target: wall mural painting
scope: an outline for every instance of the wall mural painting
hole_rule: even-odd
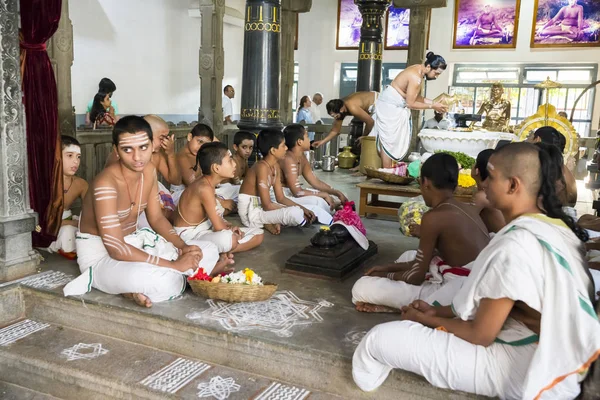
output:
[[[362,17],[357,5],[354,2],[354,0],[339,0],[338,7],[338,15],[337,38],[336,49],[341,50],[358,50],[360,39],[360,33],[362,22]]]
[[[466,48],[515,48],[516,44],[519,18],[520,0],[455,0],[455,14],[453,48],[457,49]]]
[[[600,45],[600,1],[596,0],[535,0],[534,16],[531,41],[531,47],[584,47]]]

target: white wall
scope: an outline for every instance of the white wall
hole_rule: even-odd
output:
[[[73,104],[77,114],[85,113],[86,105],[96,92],[99,80],[103,77],[110,77],[118,87],[114,97],[118,104],[120,114],[129,114],[196,115],[200,100],[200,82],[198,74],[198,54],[200,43],[200,19],[188,17],[188,0],[90,0],[71,0],[69,4],[74,33],[74,60],[72,71]]]
[[[339,96],[339,71],[342,62],[357,62],[358,51],[335,50],[338,0],[319,0],[314,2],[311,11],[305,14],[300,14],[299,38],[299,49],[294,56],[300,67],[299,96],[321,91],[324,95],[325,101]],[[443,55],[450,66],[456,63],[537,63],[585,62],[598,63],[600,56],[600,48],[590,48],[530,49],[531,24],[533,16],[533,1],[521,1],[520,19],[516,49],[466,50],[452,50],[452,41],[454,10],[454,1],[449,0],[446,8],[434,9],[432,13],[430,40],[430,50]],[[452,76],[450,67],[437,81],[428,83],[428,97],[434,97],[443,92],[447,92]],[[383,62],[406,62],[407,51],[388,50],[383,53]],[[600,117],[600,90],[597,90],[592,127],[597,130]]]

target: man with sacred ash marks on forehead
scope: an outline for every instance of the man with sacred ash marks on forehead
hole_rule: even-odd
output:
[[[64,288],[64,296],[84,294],[94,288],[110,294],[123,294],[142,306],[149,307],[154,303],[172,299],[184,292],[186,285],[186,275],[192,275],[200,266],[209,274],[217,274],[225,270],[226,260],[219,260],[218,248],[212,243],[204,241],[191,241],[184,243],[161,211],[155,166],[151,162],[153,133],[148,122],[138,116],[127,116],[118,121],[113,130],[113,143],[118,162],[109,165],[95,178],[83,202],[79,230],[76,239],[78,262],[82,275],[71,282]],[[150,228],[139,228],[139,216],[145,211]]]

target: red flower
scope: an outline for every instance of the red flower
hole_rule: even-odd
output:
[[[192,276],[187,278],[189,279],[188,280],[210,281],[213,279],[207,274],[206,274],[203,268],[198,268],[197,272]]]

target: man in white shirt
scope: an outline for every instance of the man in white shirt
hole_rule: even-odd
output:
[[[225,125],[230,124],[234,124],[232,119],[233,113],[233,107],[231,99],[235,97],[235,89],[230,85],[224,86],[224,94],[222,97],[222,106],[224,122]]]
[[[321,116],[321,112],[319,108],[323,101],[323,96],[320,92],[316,92],[318,93],[315,93],[312,99],[312,103],[310,108],[310,112],[312,116],[312,120],[315,124],[319,122],[323,123],[322,122]]]
[[[448,129],[450,126],[449,121],[445,118],[445,114],[443,113],[434,112],[434,118],[432,118],[426,121],[423,126],[423,129]]]

